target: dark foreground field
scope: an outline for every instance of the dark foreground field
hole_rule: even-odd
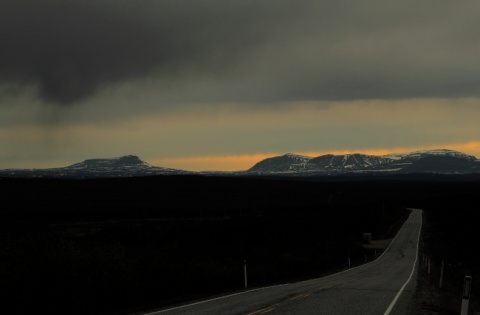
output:
[[[2,301],[0,312],[9,308],[9,314],[23,314],[31,310],[41,314],[126,314],[244,289],[243,261],[247,262],[249,288],[315,277],[347,267],[349,256],[353,265],[363,263],[365,255],[373,260],[375,252],[361,248],[362,234],[370,231],[375,239],[392,237],[408,214],[408,207],[425,209],[424,245],[421,250],[431,258],[433,271],[443,259],[446,265],[443,292],[438,292],[434,285],[437,281],[433,272],[422,277],[423,289],[433,285],[430,296],[416,296],[421,309],[434,308],[439,294],[448,291],[453,310],[461,300],[461,287],[464,274],[472,275],[476,286],[480,277],[480,255],[476,245],[479,219],[480,180],[453,181],[443,178],[414,179],[409,178],[383,179],[306,180],[184,176],[163,176],[143,178],[87,180],[0,179],[0,188],[2,199],[0,241],[0,286]]]

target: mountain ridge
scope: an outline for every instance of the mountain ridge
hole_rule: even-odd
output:
[[[354,173],[370,173],[387,172],[394,173],[417,172],[436,172],[453,174],[458,173],[480,172],[480,160],[473,156],[458,151],[446,149],[436,149],[434,150],[421,150],[408,153],[380,155],[369,155],[360,153],[344,154],[337,155],[331,154],[327,154],[311,158],[305,157],[303,163],[299,166],[293,163],[285,165],[285,156],[280,156],[269,158],[259,162],[247,171],[258,174],[273,173],[285,175],[289,173],[296,173],[299,175],[317,174],[328,175]],[[428,162],[424,162],[426,158]]]
[[[480,161],[474,156],[458,151],[445,149],[415,151],[408,153],[398,153],[383,155],[370,155],[361,153],[341,154],[337,155],[329,154],[312,157],[290,153],[267,158],[258,162],[249,169],[242,171],[190,171],[154,166],[142,160],[137,155],[126,155],[113,158],[103,158],[89,159],[65,167],[42,169],[8,169],[0,170],[0,177],[37,177],[84,178],[119,177],[134,177],[168,175],[225,175],[240,176],[244,175],[253,176],[259,175],[304,176],[325,176],[346,175],[397,174],[420,173],[459,174],[480,173]]]

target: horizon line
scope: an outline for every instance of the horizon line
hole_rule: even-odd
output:
[[[211,171],[222,172],[235,172],[248,170],[256,164],[266,159],[282,156],[290,154],[312,158],[330,154],[335,156],[344,155],[360,154],[376,156],[383,156],[399,154],[409,154],[418,152],[439,151],[452,151],[472,156],[478,160],[478,156],[470,153],[480,151],[480,142],[470,142],[466,143],[446,146],[445,147],[439,146],[410,147],[387,149],[344,150],[316,151],[304,151],[281,153],[276,152],[232,155],[216,155],[204,156],[182,157],[156,158],[147,158],[144,160],[137,155],[133,154],[117,155],[110,158],[88,158],[81,161],[61,163],[58,160],[45,163],[43,167],[12,167],[2,168],[2,170],[42,169],[63,168],[89,160],[97,159],[102,160],[116,159],[129,156],[134,156],[138,158],[142,161],[154,167],[158,167],[182,171],[199,172],[207,172]],[[66,166],[57,166],[61,164]]]

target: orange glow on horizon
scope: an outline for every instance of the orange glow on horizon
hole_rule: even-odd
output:
[[[305,151],[301,152],[276,152],[238,155],[214,156],[205,156],[170,158],[162,158],[152,159],[148,161],[151,165],[191,171],[241,171],[246,170],[252,167],[257,163],[267,158],[278,156],[290,153],[312,157],[315,157],[327,154],[332,154],[337,155],[358,153],[372,155],[384,155],[398,153],[406,153],[423,150],[444,149],[449,149],[465,153],[476,157],[480,156],[480,141],[474,141],[465,143],[457,143],[438,145],[386,148],[377,148],[346,150]]]
[[[192,171],[241,171],[246,170],[254,166],[258,162],[264,159],[278,155],[275,153],[269,153],[267,154],[254,154],[218,156],[201,156],[191,157],[169,158],[162,158],[150,160],[148,161],[151,165],[171,168]]]

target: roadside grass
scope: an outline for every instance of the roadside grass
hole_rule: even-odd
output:
[[[424,315],[440,314],[445,315],[458,315],[461,311],[464,277],[468,275],[473,276],[473,282],[469,304],[469,314],[480,314],[479,286],[480,266],[478,262],[478,255],[465,256],[458,252],[459,244],[466,243],[471,246],[471,250],[476,252],[476,239],[465,239],[460,231],[476,223],[473,218],[463,221],[452,220],[451,214],[441,215],[441,208],[427,210],[424,219],[424,227],[422,233],[422,243],[419,249],[419,259],[417,268],[417,282],[412,300],[408,308],[407,314]],[[455,212],[460,215],[461,207]]]

